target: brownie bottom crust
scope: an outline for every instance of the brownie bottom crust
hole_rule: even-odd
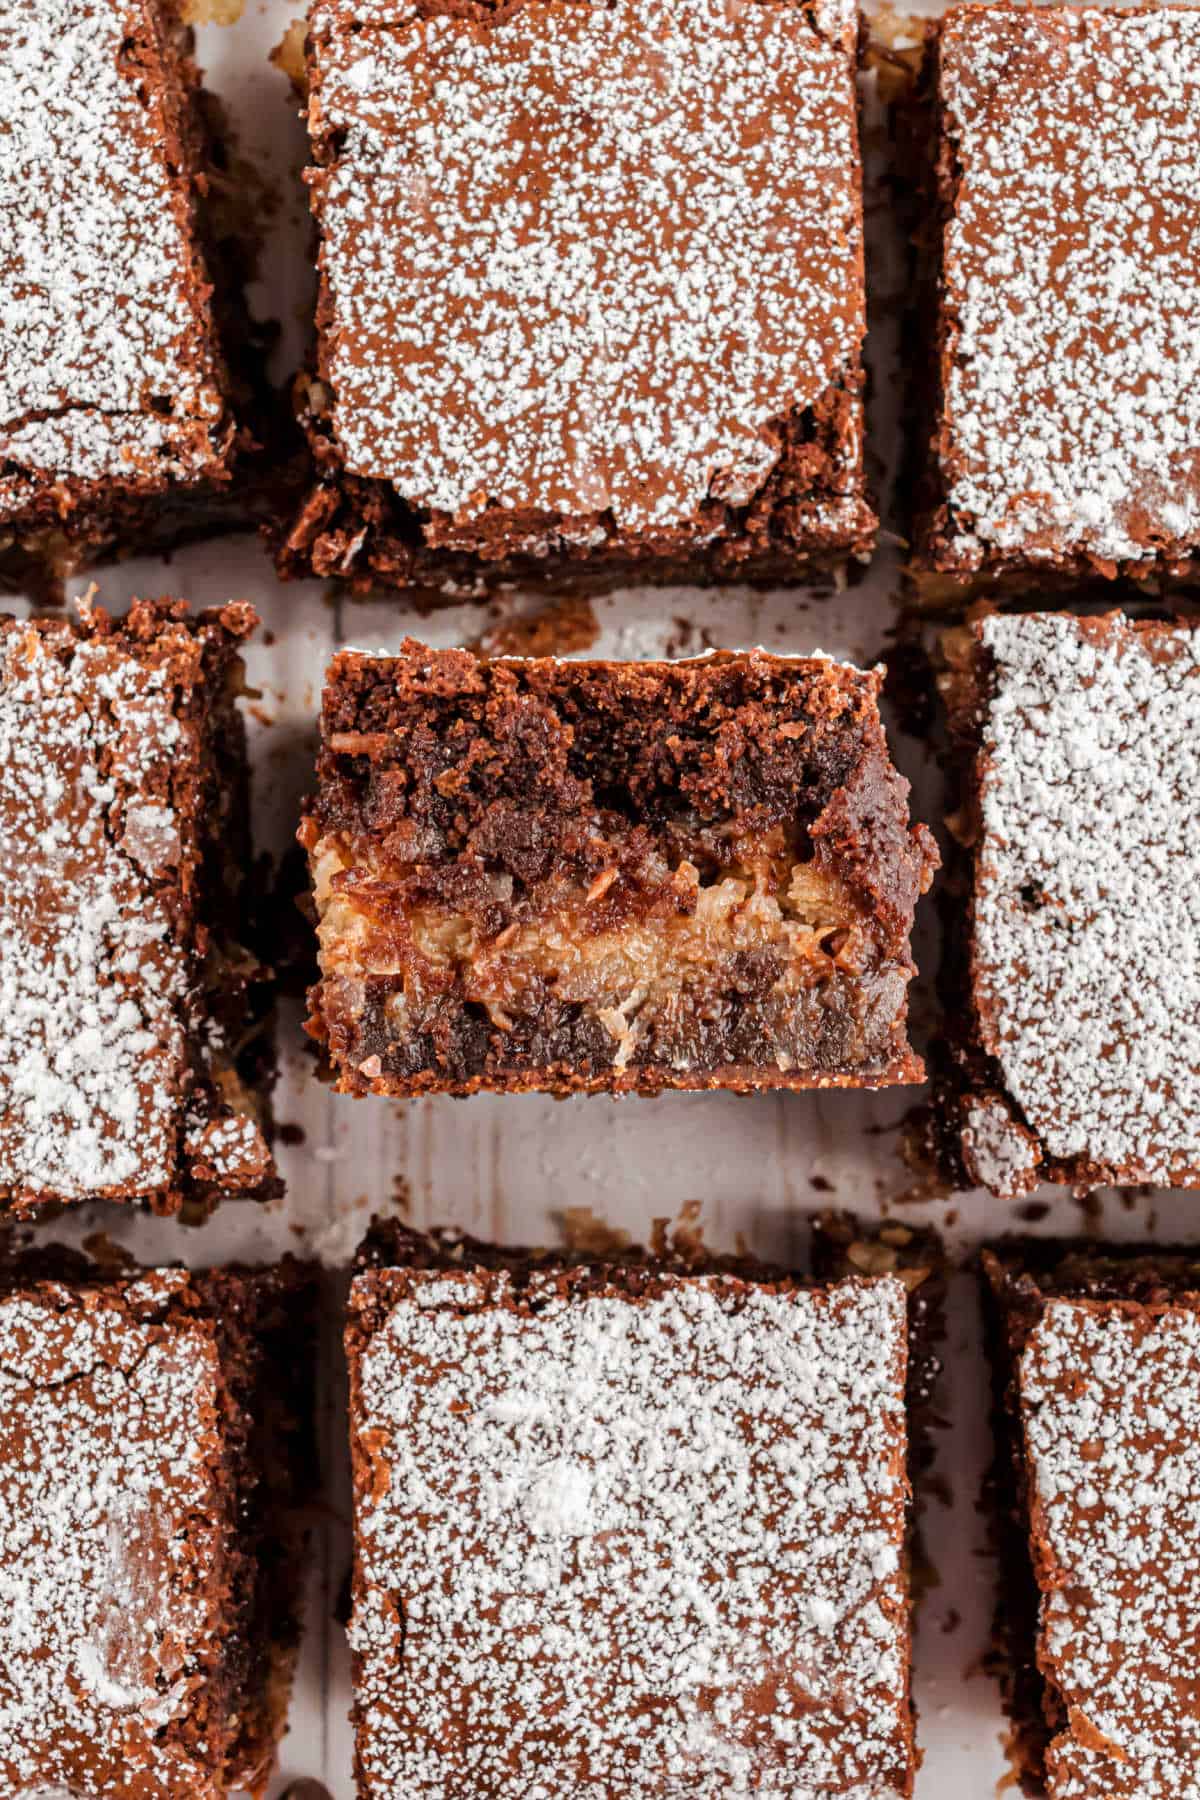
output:
[[[266,478],[254,457],[256,439],[230,427],[230,445],[209,477],[180,486],[166,472],[160,477],[148,473],[142,482],[74,483],[66,477],[50,496],[0,520],[0,583],[6,590],[32,592],[61,602],[61,581],[99,564],[132,556],[154,556],[216,534],[256,531],[270,502],[263,491]]]
[[[481,1089],[567,1093],[651,1094],[672,1089],[754,1090],[881,1086],[921,1080],[922,1064],[906,1043],[903,1025],[911,964],[903,954],[872,968],[861,909],[833,872],[822,871],[783,844],[770,857],[770,893],[762,869],[726,865],[708,880],[685,858],[672,870],[633,833],[611,845],[611,881],[619,878],[642,916],[603,918],[603,873],[587,884],[554,876],[527,889],[527,922],[493,933],[486,910],[467,903],[452,911],[439,894],[406,910],[408,980],[354,964],[344,951],[355,942],[355,913],[370,907],[369,887],[403,880],[385,865],[349,868],[331,842],[313,868],[325,973],[314,998],[314,1035],[328,1043],[348,1091],[472,1093]]]

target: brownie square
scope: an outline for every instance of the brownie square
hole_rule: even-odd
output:
[[[302,1536],[296,1508],[313,1478],[306,1387],[311,1379],[313,1284],[309,1273],[290,1261],[268,1270],[147,1270],[105,1275],[77,1256],[42,1253],[4,1268],[0,1295],[0,1789],[11,1795],[104,1795],[116,1800],[210,1800],[245,1788],[263,1792],[283,1725],[297,1638]]]
[[[0,1208],[19,1215],[88,1198],[143,1202],[163,1212],[231,1193],[270,1195],[278,1186],[263,1131],[264,972],[243,946],[245,879],[249,858],[244,728],[235,704],[244,672],[238,649],[256,621],[243,602],[190,618],[181,602],[139,600],[122,620],[86,604],[78,621],[0,617],[0,1038]]]
[[[927,831],[908,825],[907,785],[891,765],[876,703],[881,677],[827,660],[721,653],[673,664],[481,659],[465,651],[434,652],[410,640],[396,659],[341,652],[328,670],[317,793],[300,834],[310,853],[318,919],[320,979],[310,996],[310,1030],[327,1051],[343,1092],[398,1094],[500,1090],[652,1092],[667,1088],[879,1086],[923,1077],[904,1033],[913,912],[937,858]]]
[[[1141,1182],[1190,1187],[1200,1181],[1200,992],[1195,966],[1200,920],[1194,849],[1199,831],[1200,638],[1191,626],[1130,622],[1118,614],[1089,618],[1037,615],[989,617],[956,640],[946,690],[960,757],[961,803],[950,824],[968,851],[971,905],[949,984],[953,1021],[951,1085],[943,1119],[952,1159],[967,1182],[1015,1196],[1042,1180],[1087,1185]]]
[[[861,175],[855,97],[857,11],[844,0],[764,0],[736,8],[717,0],[557,0],[500,7],[458,1],[318,0],[308,31],[310,178],[322,270],[315,371],[299,388],[313,455],[313,483],[282,546],[282,571],[455,592],[497,579],[795,578],[870,552],[876,523],[864,492],[861,346],[865,331]]]
[[[815,1288],[744,1265],[690,1266],[642,1256],[583,1265],[392,1229],[370,1241],[352,1288],[348,1329],[356,1552],[352,1628],[360,1800],[485,1792],[495,1800],[546,1800],[584,1792],[598,1800],[660,1795],[911,1794],[915,1763],[908,1685],[910,1649],[906,1563],[906,1284],[892,1276]]]
[[[1200,534],[1200,336],[1194,328],[1200,282],[1195,226],[1200,182],[1200,15],[1188,8],[1109,9],[1022,5],[1004,2],[954,8],[942,21],[937,41],[938,176],[941,244],[936,414],[925,516],[917,533],[917,584],[929,599],[945,599],[972,587],[1122,575],[1159,582],[1193,574]]]
[[[201,195],[206,189],[209,155],[188,46],[173,0],[7,0],[0,14],[0,576],[18,580],[37,564],[62,573],[101,554],[169,539],[202,522],[228,487],[238,436],[210,289],[220,269],[201,248]]]
[[[1040,1243],[985,1254],[997,1376],[1002,1547],[1005,1557],[998,1636],[1018,1774],[1026,1791],[1064,1800],[1179,1800],[1195,1788],[1200,1710],[1200,1328],[1200,1263],[1192,1253]]]

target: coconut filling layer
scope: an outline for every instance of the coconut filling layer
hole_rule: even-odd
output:
[[[344,1019],[363,1009],[368,982],[400,978],[383,1006],[387,1023],[397,1042],[419,1035],[432,1007],[448,994],[482,1009],[497,1032],[527,1031],[548,1002],[584,1008],[598,1019],[612,1040],[615,1069],[678,1045],[670,1060],[685,1067],[684,1034],[700,1016],[718,1018],[744,996],[773,1042],[778,1068],[791,1068],[812,1036],[811,1015],[822,987],[834,981],[844,991],[869,965],[872,948],[860,909],[840,878],[812,863],[772,857],[755,867],[732,865],[707,884],[690,860],[656,872],[649,896],[640,869],[638,902],[622,912],[618,868],[606,869],[587,888],[567,879],[544,882],[519,905],[523,915],[489,936],[476,914],[429,905],[397,904],[400,877],[394,864],[385,873],[348,860],[343,846],[327,837],[313,851],[313,870],[327,1008]],[[511,877],[494,877],[500,905],[511,902]],[[889,1004],[903,997],[903,975],[895,970]]]

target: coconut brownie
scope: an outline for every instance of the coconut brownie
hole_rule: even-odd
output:
[[[1058,1800],[1175,1800],[1194,1791],[1200,1742],[1200,1264],[1190,1253],[1087,1248],[1042,1242],[985,1254],[997,1371],[1004,1586],[998,1637],[1018,1771],[1027,1790]]]
[[[244,880],[249,861],[244,729],[235,703],[243,674],[238,648],[256,621],[243,603],[190,617],[181,602],[139,600],[122,620],[86,604],[78,622],[0,618],[0,1030],[0,1208],[27,1215],[43,1204],[95,1198],[144,1202],[164,1212],[226,1193],[270,1194],[277,1186],[262,1127],[264,973],[241,945]]]
[[[311,1274],[290,1261],[263,1271],[148,1270],[106,1274],[69,1253],[42,1253],[6,1266],[0,1279],[0,1555],[5,1603],[0,1609],[0,1789],[9,1794],[103,1794],[117,1800],[214,1800],[243,1789],[263,1791],[283,1726],[298,1632],[300,1530],[296,1508],[313,1478],[306,1416],[313,1331]]]
[[[1122,575],[1159,581],[1193,573],[1200,534],[1200,259],[1195,222],[1200,203],[1200,11],[1165,6],[1123,10],[1011,4],[957,7],[944,17],[937,40],[938,173],[941,244],[938,391],[925,515],[918,528],[917,582],[927,600],[944,600],[975,584]]]
[[[174,0],[5,0],[0,27],[0,577],[19,579],[33,563],[62,572],[106,552],[170,538],[205,521],[228,488],[239,439],[211,296],[214,272],[202,250],[200,210],[208,179],[206,133]]]
[[[1042,1180],[1091,1185],[1144,1181],[1183,1187],[1200,1182],[1200,979],[1196,972],[1200,903],[1194,847],[1200,834],[1200,637],[1191,626],[1131,622],[1112,614],[1088,619],[1049,615],[991,616],[958,638],[945,688],[961,760],[962,802],[949,823],[969,856],[972,891],[965,940],[953,956],[947,996],[955,1019],[941,1128],[954,1173],[999,1194],[1018,1195]]]
[[[517,4],[317,0],[308,29],[310,183],[321,242],[316,371],[298,385],[313,456],[313,484],[282,546],[282,571],[451,590],[497,578],[795,577],[869,552],[876,524],[864,493],[861,347],[865,331],[861,176],[855,101],[857,10],[846,0],[764,0],[736,8],[718,0],[532,0]]]
[[[904,1032],[913,910],[937,860],[927,831],[908,825],[907,786],[890,763],[876,704],[881,677],[826,660],[722,653],[674,664],[481,659],[463,650],[433,652],[410,640],[396,659],[341,652],[327,675],[317,793],[300,833],[310,855],[318,917],[320,978],[310,997],[310,1031],[327,1049],[341,1089],[350,1093],[500,1090],[651,1092],[664,1088],[871,1086],[922,1079]]]
[[[659,1795],[911,1794],[915,1764],[909,1682],[905,1450],[906,1287],[893,1276],[816,1288],[742,1264],[691,1265],[643,1256],[579,1263],[391,1229],[369,1241],[352,1288],[347,1336],[355,1490],[354,1665],[358,1792],[366,1800],[485,1791],[496,1800],[540,1800],[583,1791],[599,1800]]]

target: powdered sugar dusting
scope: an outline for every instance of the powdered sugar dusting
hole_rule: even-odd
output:
[[[941,461],[952,523],[947,565],[971,570],[996,553],[1136,562],[1187,551],[1200,534],[1200,245],[1200,12],[1165,7],[1133,12],[998,5],[955,11],[943,29],[940,98],[957,184],[943,249],[949,331]]]
[[[65,474],[84,480],[164,473],[183,479],[209,473],[227,438],[210,324],[200,302],[185,289],[193,275],[188,198],[163,145],[162,77],[154,73],[161,18],[154,0],[7,0],[0,14],[0,457],[16,466],[0,476],[0,510],[16,510],[44,483]]]
[[[966,1170],[973,1183],[986,1188],[1000,1197],[1014,1198],[1030,1190],[1037,1182],[1039,1160],[1037,1146],[1031,1135],[1013,1119],[1006,1105],[997,1097],[989,1096],[971,1101],[966,1107],[961,1137],[961,1147]]]
[[[1034,1485],[1034,1527],[1046,1540],[1046,1560],[1041,1565],[1041,1659],[1070,1713],[1049,1754],[1048,1792],[1058,1800],[1198,1800],[1200,1780],[1200,1315],[1192,1304],[1151,1316],[1140,1310],[1051,1299],[1022,1356],[1020,1385],[1027,1457]]]
[[[0,631],[0,850],[5,874],[0,893],[0,1191],[76,1199],[93,1194],[148,1193],[174,1182],[182,1113],[190,968],[173,930],[171,882],[178,877],[180,823],[172,807],[171,766],[185,749],[168,662],[140,658],[105,640],[78,641],[68,623],[36,629],[11,623]],[[149,856],[156,843],[168,859],[155,867]],[[147,802],[153,801],[154,832],[145,832]]]
[[[217,1400],[216,1351],[205,1333],[184,1323],[165,1331],[158,1319],[172,1287],[158,1294],[151,1275],[138,1282],[140,1318],[115,1294],[74,1301],[59,1287],[0,1300],[0,1787],[6,1794],[143,1795],[146,1800],[215,1800],[227,1726],[214,1711],[198,1740],[183,1733],[221,1621],[215,1598],[195,1576],[217,1557],[229,1519],[215,1479],[212,1438]]]
[[[335,392],[334,429],[349,470],[390,481],[404,498],[470,520],[489,506],[578,517],[612,512],[619,527],[645,531],[689,521],[709,495],[743,505],[761,488],[781,449],[773,422],[813,402],[855,368],[864,327],[851,16],[840,0],[811,13],[790,5],[709,0],[613,0],[613,4],[527,4],[497,25],[449,16],[399,21],[395,9],[329,0],[314,9],[311,131],[330,164],[316,176],[329,309],[325,372]],[[848,535],[862,527],[859,445],[844,447],[845,498],[832,504]]]
[[[561,1296],[548,1279],[516,1310],[506,1275],[405,1273],[404,1289],[362,1354],[353,1431],[368,1472],[358,1495],[359,1593],[353,1627],[365,1796],[438,1796],[471,1788],[504,1800],[557,1800],[560,1795],[816,1795],[835,1791],[879,1799],[910,1792],[906,1686],[907,1623],[903,1572],[905,1294],[900,1282],[848,1283],[827,1293],[771,1292],[718,1278],[667,1278],[655,1296],[636,1302],[612,1289]],[[368,1303],[374,1276],[358,1279],[355,1300]]]
[[[981,641],[995,660],[982,732],[982,824],[975,894],[975,992],[985,1048],[998,1058],[1009,1090],[1051,1157],[1083,1160],[1100,1177],[1185,1183],[1200,1173],[1200,887],[1196,880],[1194,846],[1200,834],[1200,637],[1190,629],[1036,615],[986,619]]]

